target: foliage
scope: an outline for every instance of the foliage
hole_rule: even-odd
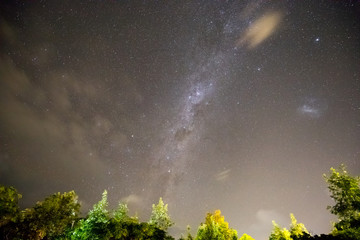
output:
[[[289,230],[285,228],[281,229],[281,227],[273,221],[273,229],[271,234],[269,238],[271,240],[295,240],[306,239],[311,236],[305,227],[303,223],[298,223],[295,217],[291,212],[290,216],[291,220],[290,228]]]
[[[71,239],[77,240],[82,239],[94,239],[92,240],[101,239],[108,239],[109,232],[107,226],[110,220],[109,213],[107,209],[108,205],[107,196],[107,191],[105,190],[102,195],[102,199],[98,203],[94,205],[92,211],[91,209],[86,219],[82,219],[79,223],[79,226],[75,230],[71,236]]]
[[[150,217],[149,224],[153,224],[154,225],[158,228],[165,231],[174,224],[171,220],[169,215],[168,212],[168,204],[165,205],[161,197],[160,196],[159,202],[157,205],[153,204],[152,207],[152,212]]]
[[[167,236],[166,232],[158,228],[154,225],[147,223],[140,223],[132,220],[124,222],[118,223],[120,222],[114,222],[113,223],[114,219],[112,219],[109,228],[110,232],[110,239],[119,239],[123,240],[132,239],[140,239],[138,240],[144,239],[155,240],[170,239],[172,240],[173,238],[169,236]]]
[[[139,228],[139,223],[137,218],[128,216],[129,208],[128,210],[127,204],[123,203],[119,203],[119,204],[118,208],[114,211],[113,216],[110,221],[109,227],[109,232],[111,232],[111,237],[115,239],[126,239],[134,236],[134,232],[138,232],[137,228]]]
[[[15,239],[18,230],[18,226],[17,222],[19,221],[20,217],[20,211],[18,206],[18,202],[21,196],[14,187],[8,187],[0,185],[0,239]]]
[[[190,225],[187,225],[187,227],[186,238],[182,237],[184,236],[182,234],[179,240],[193,240],[193,238],[191,234],[191,230]]]
[[[128,215],[129,210],[127,204],[125,203],[119,203],[119,204],[118,208],[114,211],[114,219],[117,221],[122,222],[130,220],[130,217]]]
[[[245,233],[240,237],[240,239],[238,240],[254,240],[252,237]]]
[[[10,221],[16,221],[19,215],[20,210],[19,212],[18,202],[21,197],[22,197],[17,191],[14,187],[7,187],[0,185],[0,227],[6,224]]]
[[[360,229],[359,227],[357,228],[350,228],[338,230],[337,228],[334,229],[332,233],[333,236],[337,237],[337,239],[355,240],[359,240],[360,238]]]
[[[191,234],[191,229],[190,225],[187,225],[187,235],[186,240],[193,240],[193,236]]]
[[[291,220],[290,230],[291,238],[295,240],[300,239],[304,237],[310,236],[309,232],[308,231],[303,223],[297,223],[297,221],[294,215],[291,212],[290,216]]]
[[[237,238],[237,231],[233,229],[228,227],[228,222],[225,221],[223,216],[221,216],[221,212],[220,210],[216,210],[212,215],[212,213],[208,213],[205,219],[205,223],[202,223],[198,229],[197,235],[195,239],[198,240],[236,240]]]
[[[273,229],[269,238],[269,240],[292,240],[290,231],[289,231],[285,228],[281,229],[281,227],[273,221]]]
[[[5,187],[0,185],[0,240],[10,239],[19,240],[25,239],[82,240],[175,240],[165,232],[173,224],[168,213],[168,207],[160,197],[158,205],[153,204],[151,216],[149,222],[139,222],[138,217],[130,217],[127,204],[120,203],[115,211],[109,213],[108,209],[107,192],[103,193],[102,198],[82,220],[78,217],[80,206],[77,200],[77,196],[74,191],[61,194],[57,193],[47,197],[44,201],[36,203],[34,207],[19,211],[18,202],[21,196],[14,187]],[[345,166],[341,165],[339,169],[331,169],[330,174],[324,177],[329,186],[331,195],[336,205],[327,207],[332,213],[338,216],[338,220],[335,224],[331,233],[311,236],[303,224],[298,223],[294,215],[290,214],[291,222],[289,230],[273,222],[273,227],[269,240],[310,240],[314,239],[321,240],[360,240],[360,178],[351,176],[347,172]],[[237,230],[231,229],[218,209],[213,213],[208,213],[204,222],[199,226],[195,240],[237,240]],[[188,225],[186,237],[180,237],[181,240],[194,240],[190,233],[190,229]],[[243,234],[239,240],[254,240],[249,235]]]
[[[108,205],[107,196],[107,192],[104,191],[101,201],[94,205],[93,209],[89,213],[86,219],[82,219],[79,224],[79,225],[71,235],[71,239],[78,240],[101,240],[109,239],[113,240],[117,239],[126,240],[139,239],[158,240],[167,239],[171,240],[174,239],[167,235],[165,231],[159,228],[155,224],[143,223],[139,223],[137,218],[128,216],[128,208],[126,204],[120,203],[118,208],[113,213],[113,218],[107,209]]]
[[[331,167],[330,176],[324,175],[324,177],[329,186],[328,186],[331,196],[335,202],[335,206],[328,206],[330,212],[338,216],[338,222],[334,226],[334,233],[338,233],[347,229],[352,228],[352,229],[357,228],[360,232],[360,178],[351,176],[347,173],[345,165],[341,165],[338,170]]]
[[[68,226],[72,226],[77,218],[79,213],[80,205],[77,200],[77,196],[74,191],[63,193],[64,194],[57,193],[52,195],[48,197],[42,202],[38,202],[33,208],[22,211],[22,217],[20,225],[23,230],[21,234],[24,238],[37,239],[41,239],[45,237],[52,238],[56,236],[61,235]]]

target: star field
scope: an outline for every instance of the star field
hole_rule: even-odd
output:
[[[263,239],[270,235],[272,219],[281,225],[288,225],[288,213],[292,213],[314,233],[329,232],[332,217],[325,208],[331,203],[322,174],[342,163],[347,165],[353,175],[360,174],[360,163],[360,6],[357,1],[83,1],[41,1],[37,2],[1,1],[0,10],[0,184],[15,186],[24,196],[21,203],[26,207],[52,193],[75,190],[81,199],[84,213],[100,198],[103,190],[108,188],[110,205],[115,206],[119,200],[129,202],[130,210],[146,220],[150,213],[151,204],[163,197],[176,224],[171,231],[175,237],[184,231],[189,223],[195,231],[207,212],[220,209],[232,227],[257,239]]]

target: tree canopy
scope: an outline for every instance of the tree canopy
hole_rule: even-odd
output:
[[[330,197],[334,200],[335,204],[334,206],[328,206],[330,212],[338,216],[338,221],[334,224],[334,228],[333,233],[336,235],[345,235],[349,238],[360,239],[360,176],[351,176],[347,171],[345,166],[341,165],[338,169],[330,168],[330,175],[323,175],[326,181],[331,195]]]
[[[82,219],[79,223],[79,225],[71,236],[71,239],[95,239],[93,240],[102,239],[106,239],[108,234],[109,234],[107,230],[107,225],[110,219],[108,210],[107,209],[108,205],[107,196],[107,191],[105,190],[102,195],[102,199],[98,203],[94,205],[92,211],[91,209],[86,219]]]
[[[304,224],[300,223],[298,223],[294,215],[292,213],[290,214],[291,222],[289,230],[285,228],[280,229],[282,228],[274,221],[273,222],[273,229],[269,238],[269,240],[292,240],[307,239],[310,235]]]
[[[249,235],[245,233],[238,239],[241,240],[254,240],[254,238],[253,238]]]
[[[18,203],[19,199],[22,197],[20,193],[19,195],[17,191],[14,187],[10,187],[2,186],[0,184],[0,227],[5,224],[12,220],[16,220],[19,214],[19,210]]]
[[[114,211],[114,218],[116,221],[123,222],[127,221],[131,218],[128,215],[129,210],[127,204],[125,203],[119,203],[119,204],[118,208]]]
[[[152,207],[152,212],[150,217],[149,224],[153,224],[160,229],[164,230],[165,231],[174,224],[171,220],[170,217],[170,215],[168,213],[168,204],[164,204],[164,203],[161,196],[157,205],[153,204]]]
[[[59,235],[64,231],[67,226],[74,224],[74,223],[78,216],[80,208],[80,204],[78,202],[78,198],[74,191],[62,193],[64,194],[58,193],[54,194],[48,197],[42,202],[38,202],[33,209],[27,212],[31,214],[25,214],[25,218],[30,218],[26,220],[31,222],[30,227],[35,231],[44,236],[48,236],[50,238]]]
[[[237,231],[231,228],[229,228],[229,224],[225,221],[224,216],[221,215],[221,210],[217,210],[213,213],[208,213],[205,219],[205,222],[201,224],[198,230],[195,240],[237,240]]]
[[[160,198],[158,204],[153,204],[150,218],[148,222],[140,222],[138,218],[130,216],[127,204],[120,202],[116,210],[109,210],[107,190],[103,192],[101,200],[95,204],[85,217],[79,217],[80,204],[74,191],[53,194],[38,202],[31,208],[20,210],[18,203],[21,196],[15,188],[0,185],[0,240],[12,239],[17,240],[25,239],[34,240],[48,239],[61,240],[168,240],[175,240],[166,231],[174,224],[168,212],[168,205]],[[309,240],[313,239],[340,240],[360,240],[360,178],[349,174],[343,164],[337,169],[331,168],[328,175],[324,174],[324,178],[327,183],[334,205],[327,208],[338,217],[331,233],[312,236],[302,223],[298,223],[294,215],[290,213],[291,223],[288,229],[281,227],[273,221],[273,227],[268,240]],[[186,235],[178,240],[254,240],[251,236],[244,234],[239,238],[236,230],[231,228],[219,209],[207,214],[203,223],[198,227],[197,233],[193,238],[188,225]]]

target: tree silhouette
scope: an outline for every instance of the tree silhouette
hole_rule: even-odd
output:
[[[229,223],[224,220],[224,216],[221,216],[221,212],[220,210],[216,210],[212,215],[212,213],[208,213],[205,219],[205,223],[203,223],[199,226],[197,234],[195,240],[237,240],[237,231],[231,228],[229,228]]]
[[[150,217],[149,224],[153,224],[154,225],[160,229],[165,231],[174,224],[171,220],[170,217],[170,215],[168,213],[168,204],[165,205],[161,197],[160,197],[159,201],[157,205],[153,204],[152,207],[152,212]]]
[[[344,165],[342,165],[337,169],[331,168],[329,176],[324,174],[325,179],[328,184],[328,186],[331,196],[335,202],[335,206],[328,206],[330,212],[338,216],[338,222],[334,223],[333,235],[343,235],[350,239],[360,239],[360,177],[356,176],[354,177],[348,174]]]
[[[110,219],[109,213],[107,209],[108,205],[107,196],[107,191],[105,190],[102,195],[102,199],[98,203],[94,205],[92,211],[91,209],[86,219],[82,219],[72,235],[71,234],[71,239],[75,240],[86,239],[91,239],[95,240],[99,239],[108,239],[109,237],[108,226]]]

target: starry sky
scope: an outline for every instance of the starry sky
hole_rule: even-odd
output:
[[[21,206],[28,207],[54,192],[75,190],[79,196],[84,214],[99,200],[104,189],[108,189],[110,206],[115,207],[119,200],[128,202],[132,213],[137,212],[141,220],[146,221],[151,212],[151,205],[162,196],[176,225],[171,230],[174,236],[185,231],[187,223],[195,231],[207,212],[220,208],[229,224],[241,234],[246,232],[256,239],[265,239],[270,233],[273,220],[286,227],[290,222],[289,213],[293,213],[313,233],[327,233],[330,229],[330,220],[334,219],[325,207],[332,203],[322,174],[344,162],[352,174],[360,175],[360,5],[358,1],[204,1],[18,1],[0,1],[0,184],[15,186],[23,195]]]

